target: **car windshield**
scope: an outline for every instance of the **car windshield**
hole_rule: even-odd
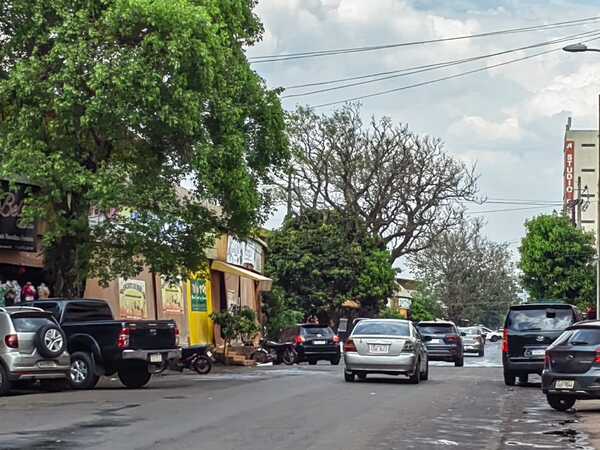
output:
[[[508,328],[515,331],[554,331],[563,330],[568,327],[573,323],[573,314],[570,308],[538,308],[534,309],[515,309],[510,311],[507,323]]]
[[[480,333],[478,329],[476,328],[463,328],[459,330],[467,335],[479,335]]]
[[[333,336],[333,331],[328,327],[302,327],[301,332],[302,336],[313,337],[329,337]]]
[[[410,333],[408,324],[403,322],[360,322],[354,329],[353,335],[375,335],[398,336],[409,336]]]
[[[35,332],[45,325],[54,324],[52,320],[47,317],[25,317],[21,316],[19,317],[13,317],[12,321],[16,331],[19,332]]]
[[[450,324],[428,324],[426,325],[418,325],[419,331],[423,334],[448,334],[454,332],[453,328],[455,328]]]

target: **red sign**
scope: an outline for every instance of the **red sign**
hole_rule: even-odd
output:
[[[574,165],[575,153],[574,148],[575,146],[574,141],[565,141],[565,151],[564,149],[565,157],[564,184],[564,197],[565,201],[569,201],[574,199]]]

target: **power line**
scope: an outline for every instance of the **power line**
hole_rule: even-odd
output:
[[[531,206],[519,208],[512,208],[492,210],[472,211],[466,211],[467,214],[475,215],[478,214],[485,214],[490,213],[505,212],[522,211],[536,209],[544,209],[553,207],[555,205],[546,205],[542,206]]]
[[[373,78],[369,80],[356,82],[333,87],[325,88],[294,94],[283,95],[281,98],[290,98],[310,95],[378,82],[395,78],[407,76],[462,64],[521,51],[569,41],[575,39],[600,35],[600,29],[596,29],[588,32],[575,34],[552,40],[484,55],[437,63],[400,69],[395,71],[383,72],[342,79],[307,84],[313,86],[329,84],[333,84],[345,81],[359,80],[367,78]],[[304,85],[295,85],[285,90],[300,88]],[[382,74],[387,74],[375,79]]]
[[[561,47],[556,49],[548,50],[530,55],[475,69],[459,73],[421,82],[408,85],[397,88],[381,91],[342,100],[325,103],[311,106],[311,108],[318,108],[340,104],[378,96],[433,84],[439,82],[462,77],[467,75],[476,73],[518,62],[559,51],[563,51]],[[598,38],[594,38],[581,42],[588,42],[599,39]]]
[[[535,31],[544,31],[573,26],[579,26],[595,22],[600,20],[598,16],[584,18],[534,26],[505,29],[482,33],[426,40],[379,45],[313,51],[266,55],[249,57],[248,61],[253,64],[269,62],[274,62],[308,58],[370,51],[393,48],[428,44],[468,39],[486,37],[508,34],[514,34]]]

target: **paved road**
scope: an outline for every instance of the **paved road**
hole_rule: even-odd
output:
[[[341,367],[320,366],[269,367],[199,376],[190,374],[157,377],[146,390],[130,391],[120,388],[116,381],[107,380],[95,391],[50,394],[36,393],[17,394],[0,400],[0,449],[190,449],[214,450],[317,449],[321,450],[408,449],[433,449],[451,447],[462,449],[551,449],[590,448],[586,436],[576,431],[577,414],[553,412],[546,404],[537,384],[510,388],[504,387],[498,363],[499,349],[496,345],[489,348],[487,359],[468,358],[467,367],[459,368],[437,363],[430,370],[431,380],[416,386],[408,384],[402,379],[380,377],[350,384],[343,381]]]

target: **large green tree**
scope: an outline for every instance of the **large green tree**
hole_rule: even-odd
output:
[[[539,299],[564,299],[571,303],[586,306],[594,303],[595,293],[594,239],[591,233],[587,233],[573,225],[567,217],[555,214],[538,216],[526,222],[527,233],[521,242],[520,251],[521,258],[519,265],[522,272],[522,284],[532,298]]]
[[[40,187],[25,208],[26,219],[46,224],[43,248],[55,295],[81,296],[88,275],[109,279],[116,275],[134,275],[146,264],[153,270],[172,276],[198,266],[211,235],[225,230],[244,235],[263,218],[261,184],[268,183],[273,170],[288,158],[282,110],[277,96],[249,66],[243,48],[260,40],[263,28],[253,11],[255,0],[0,0],[0,178],[26,181]],[[104,221],[91,227],[87,216],[92,207],[105,213]],[[191,188],[189,193],[179,193],[182,183]]]
[[[376,314],[383,303],[392,293],[395,287],[395,273],[389,253],[380,239],[374,238],[366,231],[366,227],[336,211],[324,210],[307,210],[301,215],[287,219],[281,229],[274,232],[269,240],[270,252],[267,269],[277,288],[281,289],[291,307],[304,313],[324,315],[334,318],[339,314],[343,302],[347,300],[359,301],[362,309],[361,314],[369,313]]]

